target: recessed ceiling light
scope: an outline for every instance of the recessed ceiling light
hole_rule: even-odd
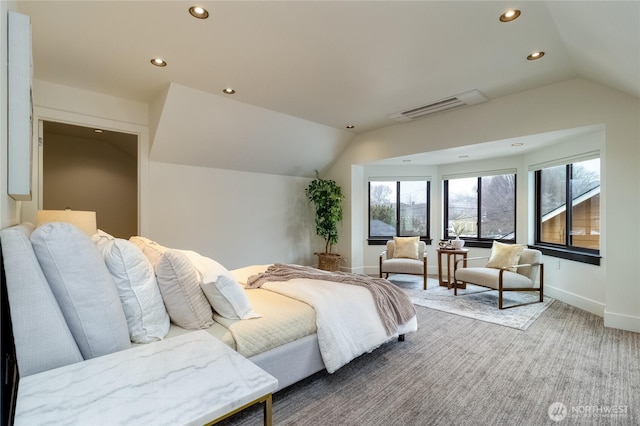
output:
[[[222,90],[224,92],[222,93],[229,94],[234,94],[237,92],[234,89],[229,87],[230,88],[226,88]]]
[[[161,58],[155,58],[150,61],[154,66],[161,67],[165,67],[167,64],[168,63]]]
[[[402,162],[405,163],[409,163],[413,160],[409,159],[403,159]]]
[[[207,10],[199,6],[193,6],[189,8],[189,13],[194,17],[200,19],[205,19],[209,17],[209,14]]]
[[[347,125],[346,127],[347,129],[351,129],[355,128],[355,125]]]
[[[466,155],[461,155],[457,158],[459,158],[464,159],[462,158],[467,158],[470,156]]]
[[[519,147],[524,145],[524,143],[512,143],[511,146],[514,147]]]
[[[516,19],[520,16],[521,12],[520,10],[515,9],[511,9],[504,12],[501,16],[500,14],[499,20],[502,22],[510,22]]]
[[[545,52],[543,51],[536,51],[527,56],[527,60],[536,60],[542,58],[545,54]]]
[[[97,133],[103,133],[103,130],[101,129],[94,129],[94,132]]]

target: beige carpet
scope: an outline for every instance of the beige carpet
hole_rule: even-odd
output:
[[[408,334],[405,342],[394,341],[358,358],[332,374],[320,372],[275,394],[273,398],[273,424],[280,426],[396,426],[461,425],[472,426],[639,425],[640,418],[640,334],[604,327],[602,318],[556,300],[525,332],[417,306],[419,332]],[[223,422],[225,426],[255,426],[263,424],[261,407],[256,406]],[[565,407],[565,420],[554,422],[548,413],[563,413],[556,407]]]

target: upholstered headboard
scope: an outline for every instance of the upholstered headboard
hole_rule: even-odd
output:
[[[17,365],[14,340],[8,300],[4,262],[2,255],[2,250],[0,246],[0,267],[1,271],[0,276],[1,280],[0,297],[0,345],[1,357],[0,362],[1,378],[2,382],[0,400],[0,408],[1,416],[0,421],[2,425],[13,425],[18,388],[19,376]]]

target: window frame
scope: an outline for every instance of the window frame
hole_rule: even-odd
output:
[[[494,241],[510,244],[516,243],[517,225],[517,172],[511,172],[509,173],[504,173],[490,174],[475,176],[477,180],[477,214],[476,223],[478,236],[475,238],[465,237],[461,237],[465,242],[465,247],[491,248]],[[514,202],[513,206],[514,218],[514,239],[508,239],[502,238],[500,239],[478,237],[482,234],[482,222],[479,217],[482,213],[482,178],[493,177],[502,175],[513,175],[514,179]],[[449,181],[456,178],[443,179],[443,236],[444,240],[449,240],[455,237],[449,233]]]
[[[385,236],[371,236],[371,184],[377,182],[381,182],[384,180],[372,180],[368,181],[368,199],[367,203],[368,207],[367,212],[368,240],[368,245],[386,245],[387,241],[392,240],[395,236],[399,236],[400,226],[400,200],[401,196],[400,189],[401,182],[416,181],[423,181],[420,179],[410,179],[406,180],[398,179],[390,179],[385,182],[396,182],[396,230],[395,235]],[[428,245],[432,244],[430,220],[431,200],[431,181],[428,179],[423,179],[426,183],[426,236],[420,236],[420,241],[424,241]]]
[[[565,232],[565,243],[561,244],[542,241],[542,202],[541,179],[543,169],[538,169],[534,171],[534,194],[535,208],[534,219],[534,243],[531,247],[538,249],[545,255],[595,265],[600,265],[600,249],[594,249],[574,246],[570,244],[572,237],[572,232]],[[580,161],[576,161],[564,165],[566,174],[565,185],[565,202],[567,206],[565,209],[565,230],[572,230],[573,208],[569,208],[569,204],[572,204],[573,197],[571,184],[573,173],[573,165]]]

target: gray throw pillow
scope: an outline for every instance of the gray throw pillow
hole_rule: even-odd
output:
[[[99,251],[89,237],[72,224],[59,222],[45,223],[35,229],[31,236],[32,245],[45,276],[53,292],[75,340],[84,358],[88,359],[104,355],[131,347],[126,319],[114,282]]]
[[[33,227],[30,223],[3,229],[0,233],[7,283],[7,288],[19,371],[22,378],[30,375],[82,361],[82,356],[36,258],[30,239]]]

